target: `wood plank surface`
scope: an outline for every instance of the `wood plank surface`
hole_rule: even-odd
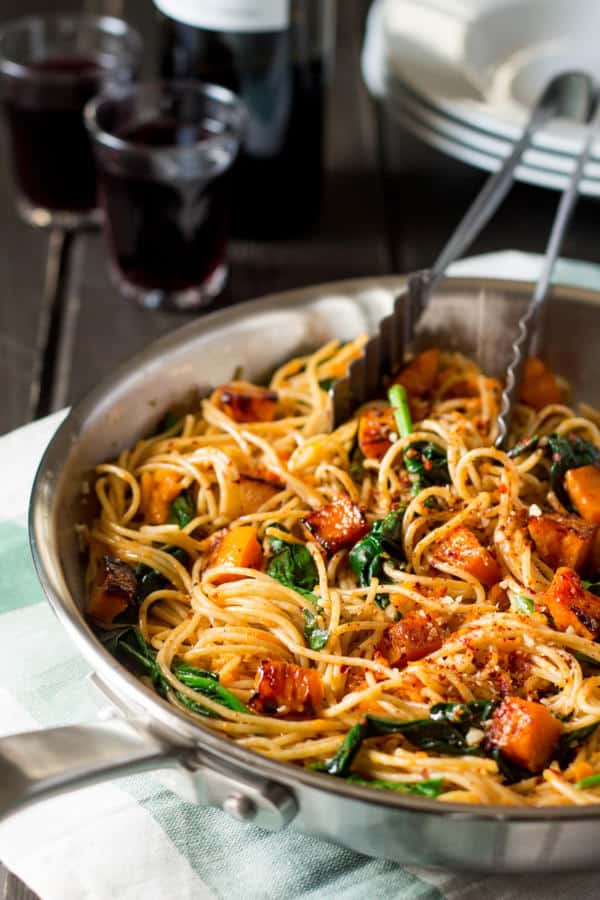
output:
[[[472,200],[485,182],[487,175],[424,145],[410,134],[384,109],[380,107],[379,112],[387,206],[394,270],[403,272],[425,267],[431,264]],[[473,245],[468,255],[507,249],[514,249],[530,252],[543,252],[559,197],[559,193],[530,185],[516,183],[501,209]],[[560,255],[596,262],[600,261],[600,203],[597,199],[582,197],[579,201]]]
[[[49,236],[48,232],[26,225],[19,219],[15,206],[15,193],[7,135],[3,126],[0,131],[0,379],[6,388],[0,406],[0,434],[25,423],[34,416],[36,401],[36,381],[41,371],[45,340],[51,311],[48,307],[48,297],[43,297]],[[56,0],[3,0],[0,4],[0,23],[25,15],[56,10]],[[61,0],[60,9],[66,11],[80,7],[78,0]]]

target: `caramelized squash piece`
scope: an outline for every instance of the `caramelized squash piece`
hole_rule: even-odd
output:
[[[107,556],[98,558],[96,577],[91,589],[87,611],[90,616],[105,625],[110,625],[117,615],[125,611],[129,605],[134,604],[137,588],[137,578],[130,566],[120,560]]]
[[[501,579],[502,575],[499,565],[488,550],[484,548],[474,533],[467,526],[459,525],[437,543],[431,557],[432,564],[443,563],[462,569],[476,578],[484,585],[491,585]]]
[[[423,611],[409,613],[400,621],[387,626],[382,637],[375,650],[375,659],[389,666],[396,668],[403,668],[410,662],[421,659],[441,648],[443,641],[442,633],[433,619]]]
[[[531,357],[526,360],[520,395],[521,402],[538,410],[548,405],[565,402],[566,397],[566,391],[559,383],[555,375],[545,364],[542,360],[536,357]]]
[[[546,707],[539,703],[515,697],[506,697],[494,713],[486,734],[488,742],[499,748],[510,761],[532,772],[539,772],[551,761],[553,752],[563,731],[563,726]]]
[[[242,476],[237,484],[230,486],[231,493],[236,496],[228,511],[235,517],[253,514],[265,503],[273,497],[281,488],[273,484],[260,479]]]
[[[507,611],[510,607],[510,600],[507,591],[502,587],[500,581],[491,586],[487,594],[487,599],[489,603],[493,604],[498,611]]]
[[[585,521],[595,524],[600,524],[600,469],[592,464],[578,468],[570,469],[565,473],[565,486],[571,502]]]
[[[528,523],[528,531],[534,542],[537,551],[542,560],[554,569],[561,567],[568,567],[580,572],[585,566],[592,550],[597,529],[596,525],[587,524],[577,517],[558,514],[544,514],[530,517]]]
[[[209,567],[223,566],[228,567],[236,567],[260,569],[263,559],[263,551],[257,536],[257,528],[253,525],[241,525],[227,530],[221,540],[211,552],[208,562]],[[238,580],[241,576],[234,574],[229,575],[224,573],[214,579],[213,583],[218,585],[228,582]]]
[[[250,701],[250,706],[260,713],[270,715],[285,715],[289,713],[314,713],[322,703],[324,698],[324,691],[320,673],[316,670],[277,660],[262,660],[256,674],[255,693]]]
[[[358,442],[363,455],[367,458],[381,460],[393,442],[390,435],[397,435],[397,427],[392,408],[386,406],[385,408],[367,409],[361,414],[358,429]]]
[[[167,521],[171,504],[176,497],[181,493],[182,487],[181,476],[175,472],[164,468],[151,471],[144,471],[141,476],[140,484],[141,490],[141,498],[140,507],[146,521],[150,524],[163,524]]]
[[[430,349],[415,356],[394,379],[392,383],[403,385],[410,397],[421,397],[430,392],[434,385],[438,373],[440,353],[439,349]]]
[[[244,382],[233,382],[223,385],[217,389],[217,402],[219,406],[230,418],[239,423],[246,423],[260,421],[266,422],[274,419],[279,395],[274,391]]]
[[[361,508],[351,501],[347,495],[342,494],[334,501],[320,508],[313,513],[305,517],[301,521],[311,538],[313,538],[328,552],[333,553],[355,544],[366,534],[369,528],[366,518]]]
[[[583,587],[577,573],[571,568],[561,567],[556,572],[550,585],[540,599],[540,605],[545,606],[550,614],[557,629],[565,632],[569,627],[578,635],[593,641],[600,635],[600,598]]]

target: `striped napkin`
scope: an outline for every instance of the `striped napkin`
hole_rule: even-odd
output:
[[[45,900],[179,900],[217,898],[224,900],[318,900],[393,900],[481,900],[560,900],[566,896],[586,900],[598,897],[598,882],[594,875],[488,877],[418,869],[369,858],[287,829],[273,834],[236,823],[220,811],[195,807],[172,772],[159,772],[124,778],[45,801],[0,824],[0,859]],[[90,681],[88,667],[63,631],[43,597],[31,564],[26,531],[26,513],[34,471],[46,444],[64,416],[64,411],[0,438],[1,497],[0,530],[0,734],[97,719],[106,710],[107,702]],[[462,262],[455,273],[487,275],[510,271],[510,277],[535,277],[540,259],[511,252]],[[559,280],[600,287],[600,267],[563,261]]]

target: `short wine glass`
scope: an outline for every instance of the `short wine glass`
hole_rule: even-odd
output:
[[[119,18],[86,14],[53,14],[45,16],[33,16],[11,21],[0,28],[0,99],[7,123],[18,195],[17,204],[21,215],[30,225],[69,228],[97,223],[100,217],[97,199],[96,175],[90,141],[83,120],[83,109],[88,99],[111,85],[129,84],[134,78],[141,62],[142,41],[136,31]]]

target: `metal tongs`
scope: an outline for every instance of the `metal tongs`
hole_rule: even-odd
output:
[[[351,364],[345,377],[335,382],[330,391],[335,426],[339,425],[349,417],[354,409],[374,395],[381,386],[384,377],[401,366],[413,342],[416,327],[427,306],[433,291],[445,275],[447,268],[463,254],[497,210],[512,186],[516,169],[537,131],[555,117],[567,118],[587,125],[582,149],[559,203],[547,245],[541,274],[527,309],[519,321],[501,402],[496,445],[503,448],[510,428],[514,403],[519,391],[525,361],[531,349],[536,326],[548,294],[552,272],[578,196],[579,186],[592,148],[599,102],[599,92],[593,79],[585,73],[567,72],[554,77],[543,91],[520,138],[499,170],[489,178],[430,269],[414,273],[408,277],[405,292],[395,300],[393,313],[380,321],[379,332],[367,341],[362,355]]]

